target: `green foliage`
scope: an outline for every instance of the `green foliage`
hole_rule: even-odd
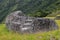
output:
[[[50,13],[52,14],[47,15],[47,17],[57,17],[59,15],[60,17],[60,10],[55,10],[57,11]]]
[[[2,22],[8,14],[9,14],[14,11],[20,10],[24,12],[26,14],[30,16],[40,17],[44,17],[48,15],[57,10],[60,10],[60,0],[0,0],[0,22]],[[40,13],[39,14],[39,12],[40,12]]]
[[[28,16],[39,17],[41,16],[41,12],[37,12],[34,14],[28,14]]]

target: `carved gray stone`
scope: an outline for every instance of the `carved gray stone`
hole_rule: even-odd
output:
[[[58,27],[54,20],[45,18],[38,18],[26,16],[25,17],[24,13],[21,12],[21,11],[18,11],[14,12],[7,16],[6,20],[5,24],[6,22],[6,26],[10,32],[10,30],[17,32],[24,33],[32,33],[40,31],[45,31],[54,30],[58,28]]]

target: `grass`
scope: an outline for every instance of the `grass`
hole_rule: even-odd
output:
[[[55,17],[44,17],[44,18],[55,19]]]
[[[60,27],[60,20],[55,20],[58,26]]]
[[[59,29],[57,30],[46,32],[41,33],[41,32],[33,34],[21,34],[15,33],[11,31],[8,31],[6,28],[5,24],[0,24],[0,40],[60,40],[60,30]],[[59,27],[60,25],[60,20],[56,20],[56,22],[58,25]]]

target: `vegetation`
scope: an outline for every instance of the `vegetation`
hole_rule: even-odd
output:
[[[60,0],[0,0],[0,24],[5,18],[5,17],[13,11],[21,10],[22,11],[27,15],[38,17],[44,17],[52,13],[53,12],[57,11],[55,10],[60,10]],[[54,14],[55,14],[55,13],[54,12]]]
[[[46,16],[48,17],[55,17],[60,16],[60,10],[55,11],[57,12],[53,12],[50,14]]]

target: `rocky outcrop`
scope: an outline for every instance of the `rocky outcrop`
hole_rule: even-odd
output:
[[[21,11],[18,11],[14,12],[7,16],[6,21],[6,26],[8,29],[9,30],[16,31],[14,32],[27,33],[32,33],[40,31],[45,31],[54,30],[58,28],[58,27],[54,20],[45,18],[38,18],[26,16],[25,17],[24,13],[21,12]]]

